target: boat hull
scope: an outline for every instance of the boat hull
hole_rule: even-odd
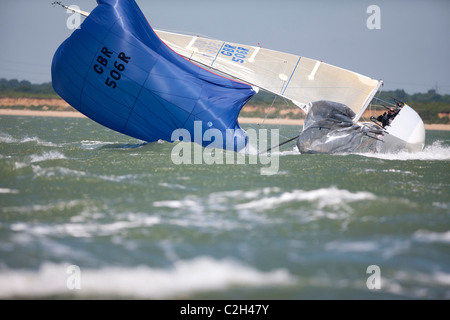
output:
[[[377,152],[388,153],[403,151],[414,152],[420,152],[424,149],[426,135],[424,123],[416,111],[406,104],[405,104],[398,113],[390,124],[385,127],[386,133],[381,141],[377,142]]]

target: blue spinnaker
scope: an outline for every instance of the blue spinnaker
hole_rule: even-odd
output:
[[[237,151],[246,145],[247,135],[240,127],[237,120],[240,111],[245,104],[255,93],[251,86],[213,73],[190,62],[176,53],[162,42],[154,32],[134,0],[97,0],[98,5],[72,35],[61,44],[54,56],[52,66],[52,81],[55,91],[74,108],[91,119],[113,130],[135,138],[150,142],[161,140],[172,141],[172,133],[177,129],[186,129],[190,134],[192,142],[199,128],[202,135],[209,129],[215,129],[222,135],[212,135],[216,138],[221,136],[223,141],[215,141],[215,145],[227,149],[231,148]],[[200,143],[204,146],[210,145],[212,141],[202,139]],[[227,137],[233,139],[232,144],[226,142]]]

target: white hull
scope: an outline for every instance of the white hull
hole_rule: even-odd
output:
[[[422,120],[415,110],[405,104],[398,114],[396,115],[391,124],[385,127],[386,133],[383,138],[383,141],[379,141],[377,144],[377,152],[389,153],[403,151],[416,152],[420,152],[423,150],[425,143],[425,127]]]

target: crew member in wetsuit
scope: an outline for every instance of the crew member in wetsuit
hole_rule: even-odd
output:
[[[381,123],[383,128],[388,124],[388,120],[389,120],[387,112],[385,112],[381,115],[379,115],[376,119],[377,121]]]
[[[387,125],[389,125],[397,114],[394,108],[390,108],[388,113],[387,114],[386,119],[387,117],[386,124]],[[383,126],[384,128],[384,125]]]

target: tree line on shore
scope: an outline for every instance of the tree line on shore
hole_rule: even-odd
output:
[[[383,105],[387,105],[383,101],[387,103],[393,103],[395,99],[406,103],[415,109],[426,123],[450,123],[450,95],[442,95],[432,88],[425,93],[420,93],[408,94],[402,89],[398,89],[393,91],[383,91],[377,96],[378,100],[373,104],[383,109]],[[16,79],[9,80],[2,78],[0,81],[0,98],[47,98],[60,98],[53,89],[51,82],[39,84],[33,84],[26,80],[20,81]],[[252,116],[263,116],[269,111],[265,111],[270,109],[270,117],[276,117],[280,115],[281,110],[294,109],[298,108],[294,104],[270,93],[261,90],[258,94],[253,97],[249,103],[258,108],[253,112]]]

